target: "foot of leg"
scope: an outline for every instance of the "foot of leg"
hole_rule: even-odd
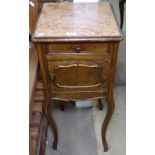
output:
[[[64,111],[64,102],[62,101],[60,101],[60,107],[61,111]]]
[[[102,101],[101,99],[98,99],[98,104],[99,110],[103,110],[103,106]]]

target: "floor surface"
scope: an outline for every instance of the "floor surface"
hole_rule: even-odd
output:
[[[64,112],[59,109],[54,110],[53,113],[55,119],[58,127],[59,137],[58,149],[59,150],[55,151],[51,149],[53,137],[49,128],[48,135],[48,144],[46,148],[46,155],[97,155],[97,146],[94,125],[93,117],[92,108],[88,108],[78,109],[74,108],[65,108]]]

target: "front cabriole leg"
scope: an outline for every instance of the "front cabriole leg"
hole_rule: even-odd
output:
[[[114,111],[114,102],[113,95],[112,97],[108,97],[107,100],[106,104],[107,102],[107,111],[106,116],[103,123],[101,131],[102,131],[102,139],[104,150],[104,152],[107,152],[108,150],[108,145],[106,137],[107,128],[110,121],[113,113]]]

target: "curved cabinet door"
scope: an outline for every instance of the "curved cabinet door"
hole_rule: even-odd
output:
[[[102,90],[102,88],[104,88],[107,83],[109,73],[108,73],[110,65],[110,60],[108,59],[104,60],[106,61],[100,60],[91,62],[90,60],[88,61],[74,61],[69,62],[65,61],[53,61],[49,62],[48,69],[49,67],[49,73],[51,84],[52,91],[53,90],[64,90],[68,91],[75,90],[79,90],[83,91],[84,89],[86,91],[97,90],[95,91]]]

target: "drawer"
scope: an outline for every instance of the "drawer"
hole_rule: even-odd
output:
[[[51,86],[52,91],[75,91],[101,91],[104,89],[103,88],[107,87],[108,81],[110,75],[111,63],[110,59],[103,59],[105,60],[88,61],[81,60],[67,61],[49,61],[48,64],[48,68]]]
[[[111,54],[110,53],[109,49],[110,43],[65,43],[57,44],[59,43],[55,44],[54,43],[52,44],[50,43],[45,45],[45,49],[47,54],[53,53],[57,54],[64,53],[101,53],[107,55]]]

